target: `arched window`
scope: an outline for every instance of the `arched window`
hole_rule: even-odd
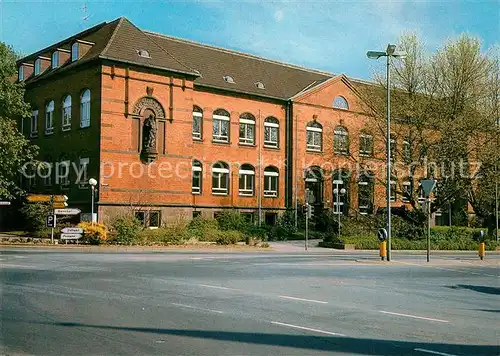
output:
[[[54,106],[54,102],[52,99],[45,107],[45,134],[52,134],[53,132],[53,120]]]
[[[59,65],[59,52],[57,51],[55,51],[52,53],[51,64],[52,69],[54,69],[58,67]]]
[[[84,128],[85,127],[89,127],[91,122],[91,93],[89,89],[85,89],[82,94],[81,96],[80,103],[80,127]]]
[[[267,117],[264,121],[264,147],[278,148],[279,146],[279,120],[273,117]]]
[[[276,167],[272,166],[269,166],[264,169],[264,196],[267,197],[276,197],[278,196],[279,188],[279,171]]]
[[[34,63],[34,74],[35,76],[40,74],[41,72],[41,59],[36,59]]]
[[[337,126],[334,130],[334,152],[338,154],[347,155],[349,152],[349,139],[348,132],[346,128],[342,126]]]
[[[202,138],[202,129],[203,115],[203,111],[200,107],[196,106],[193,106],[192,119],[193,117],[192,130],[192,138],[195,140],[201,140]]]
[[[254,196],[255,178],[255,170],[253,166],[249,164],[243,164],[239,170],[239,195],[244,196]]]
[[[342,96],[336,96],[334,99],[333,103],[333,107],[336,108],[348,110],[349,108],[347,100]]]
[[[71,48],[71,58],[72,62],[73,62],[79,59],[79,46],[77,42],[74,42]]]
[[[255,118],[252,114],[248,113],[244,113],[240,115],[239,136],[239,143],[245,145],[255,145]]]
[[[358,207],[360,215],[367,215],[373,213],[373,203],[374,187],[373,180],[371,172],[361,172],[358,182]]]
[[[212,118],[213,118],[213,141],[218,142],[229,143],[230,125],[230,115],[226,110],[222,109],[218,109],[214,111]]]
[[[373,136],[368,133],[364,132],[361,132],[360,136],[359,147],[359,152],[360,156],[367,157],[371,157],[373,154]]]
[[[192,163],[192,194],[201,194],[202,190],[202,164],[201,162],[197,160],[193,160]]]
[[[217,195],[228,195],[229,191],[229,167],[227,163],[223,162],[216,162],[212,167],[212,194]]]
[[[306,128],[307,140],[307,144],[306,149],[310,151],[315,151],[319,152],[322,151],[322,125],[315,121],[313,121],[308,123]]]
[[[68,95],[64,97],[62,105],[62,131],[66,131],[71,129],[71,116],[72,104],[72,100],[70,95]]]

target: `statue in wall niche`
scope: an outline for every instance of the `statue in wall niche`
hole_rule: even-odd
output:
[[[142,151],[141,153],[145,162],[149,163],[151,162],[158,156],[157,149],[156,139],[157,137],[157,132],[156,119],[152,114],[144,120],[143,128],[142,143]]]

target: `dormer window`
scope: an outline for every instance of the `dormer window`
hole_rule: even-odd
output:
[[[73,62],[79,59],[79,47],[78,43],[74,42],[71,48],[71,58],[72,62]]]
[[[223,77],[224,81],[226,81],[228,83],[234,84],[235,82],[233,78],[234,77],[229,76],[225,76]]]
[[[140,57],[147,58],[151,58],[151,57],[148,51],[143,49],[139,49],[138,51],[137,49],[137,53]]]
[[[24,79],[24,67],[22,64],[20,67],[19,65],[18,74],[18,81],[23,81]]]
[[[60,52],[56,51],[52,53],[51,66],[53,70],[59,66],[59,53]]]
[[[258,89],[265,89],[265,85],[261,82],[256,82],[255,84]]]
[[[40,74],[41,68],[41,61],[40,59],[36,59],[34,63],[34,74],[35,76]]]

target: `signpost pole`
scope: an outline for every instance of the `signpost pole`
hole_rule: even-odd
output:
[[[308,248],[308,226],[309,214],[309,210],[310,208],[309,203],[306,202],[305,227],[305,249],[307,252]]]
[[[431,216],[431,202],[430,198],[427,198],[427,218],[428,222],[427,233],[427,262],[430,262],[430,236]]]
[[[54,196],[52,195],[50,195],[51,212],[55,217],[54,206]],[[54,244],[54,227],[51,227],[51,244]]]

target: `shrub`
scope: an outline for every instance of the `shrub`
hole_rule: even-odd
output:
[[[230,245],[235,244],[243,238],[243,234],[240,232],[235,230],[231,230],[229,231],[220,231],[219,234],[218,238],[216,239],[216,243],[219,245]]]
[[[106,241],[107,239],[107,229],[105,225],[96,223],[94,225],[90,222],[80,222],[77,226],[83,229],[84,233],[82,241],[87,242],[94,245],[97,245]]]
[[[134,217],[121,217],[114,220],[111,225],[116,234],[114,241],[120,244],[131,244],[135,242],[142,228],[141,222]]]
[[[249,224],[243,215],[236,211],[232,210],[227,210],[229,211],[224,211],[217,215],[216,219],[218,223],[219,229],[225,231],[234,230],[243,231]]]
[[[283,215],[278,218],[275,225],[270,228],[269,233],[269,240],[287,240],[289,236],[290,236],[297,232],[297,230],[295,227],[294,214],[294,210],[287,210]]]
[[[190,221],[187,227],[187,231],[190,236],[191,237],[195,238],[200,241],[208,241],[215,242],[218,236],[219,230],[219,225],[217,220],[213,219],[207,219],[200,217],[196,217]]]
[[[315,231],[324,233],[328,236],[332,236],[333,234],[338,233],[339,224],[338,221],[338,215],[334,214],[333,211],[327,210],[319,214],[315,218]]]
[[[189,237],[188,230],[184,224],[177,224],[179,225],[168,226],[163,228],[153,229],[146,229],[139,232],[135,242],[141,245],[154,245],[177,244],[183,244]]]
[[[46,204],[30,204],[26,203],[20,210],[24,219],[24,224],[27,231],[34,233],[38,233],[43,232],[44,236],[46,232],[46,217],[52,213],[50,206]],[[49,236],[50,234],[50,228],[49,230]]]

